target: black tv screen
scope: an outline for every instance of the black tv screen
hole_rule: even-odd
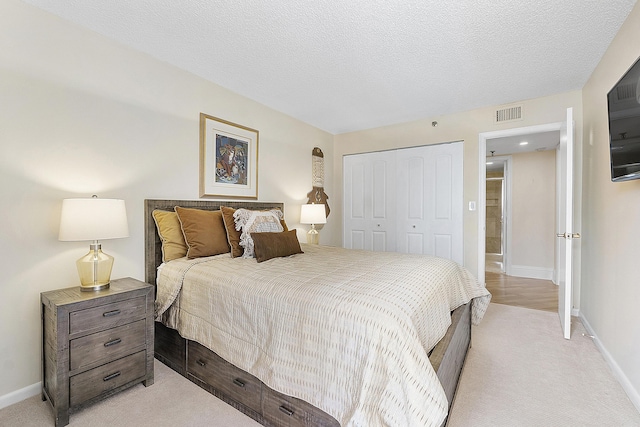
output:
[[[640,179],[640,58],[621,78],[608,94],[608,111],[610,143],[611,178],[613,182]]]

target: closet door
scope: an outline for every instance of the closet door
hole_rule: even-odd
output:
[[[462,209],[463,171],[462,167],[463,147],[462,142],[433,145],[397,150],[397,251],[406,253],[425,254],[451,259],[461,264],[463,263],[463,236]]]
[[[380,152],[345,156],[343,161],[344,183],[344,200],[343,247],[353,249],[362,249],[378,251],[396,251],[395,196],[396,156],[395,151]]]

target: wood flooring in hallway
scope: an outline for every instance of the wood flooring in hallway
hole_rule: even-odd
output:
[[[558,310],[558,288],[552,281],[548,280],[533,279],[508,276],[504,274],[493,271],[487,271],[485,277],[487,290],[492,294],[491,302],[501,304],[517,306],[554,312]]]

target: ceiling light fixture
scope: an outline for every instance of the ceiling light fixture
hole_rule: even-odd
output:
[[[527,141],[523,141],[518,144],[521,146],[525,146],[529,144]]]

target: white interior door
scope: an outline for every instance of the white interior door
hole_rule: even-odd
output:
[[[344,181],[344,220],[343,247],[351,249],[361,249],[377,251],[396,251],[395,230],[395,170],[396,166],[395,151],[371,153],[345,156],[343,161]]]
[[[343,202],[344,221],[343,244],[344,248],[426,254],[449,258],[463,265],[463,142],[458,142],[345,156],[343,160],[344,185]]]
[[[463,202],[462,198],[463,154],[463,142],[423,146],[397,151],[397,203],[398,207],[397,228],[397,247],[399,252],[432,255],[453,260],[463,265],[463,247],[462,224]]]
[[[567,113],[567,118],[562,127],[558,152],[559,156],[559,205],[557,226],[558,256],[558,311],[564,337],[570,340],[571,326],[572,293],[573,283],[572,273],[573,257],[572,239],[580,237],[573,229],[573,161],[574,129],[572,108],[568,108]]]

